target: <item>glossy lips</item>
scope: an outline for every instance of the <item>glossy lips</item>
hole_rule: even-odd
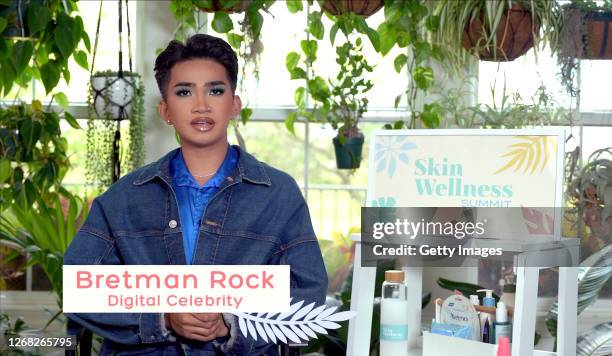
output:
[[[215,124],[214,120],[211,120],[213,119],[206,117],[202,117],[204,118],[197,118],[192,120],[190,124],[199,131],[204,132],[212,130]]]

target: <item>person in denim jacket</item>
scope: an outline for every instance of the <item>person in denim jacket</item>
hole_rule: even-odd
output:
[[[162,97],[158,109],[165,122],[174,127],[180,138],[180,146],[157,161],[127,174],[94,200],[88,217],[64,255],[64,264],[130,264],[147,265],[176,264],[290,264],[290,292],[293,302],[303,300],[307,303],[324,304],[327,285],[327,276],[306,203],[295,181],[287,174],[259,161],[239,147],[228,145],[227,124],[241,112],[240,96],[235,95],[238,67],[236,54],[224,40],[204,34],[197,34],[188,39],[185,44],[173,40],[157,58],[155,65],[156,78]],[[100,354],[209,355],[277,355],[277,346],[242,336],[234,315],[214,313],[77,313],[67,314],[68,318],[104,338]]]

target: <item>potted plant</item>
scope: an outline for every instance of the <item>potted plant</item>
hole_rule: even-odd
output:
[[[436,40],[457,50],[461,47],[482,60],[495,61],[512,61],[525,53],[536,44],[542,41],[550,41],[554,49],[559,28],[559,12],[557,0],[501,0],[497,1],[477,0],[456,1],[452,0],[442,0],[435,3],[435,16],[439,19],[440,29],[434,36]]]
[[[67,154],[67,139],[61,136],[60,123],[62,117],[74,128],[81,128],[71,113],[65,112],[61,114],[51,111],[45,111],[40,101],[34,100],[30,105],[23,103],[6,107],[0,107],[0,169],[0,212],[15,204],[23,206],[31,206],[37,197],[44,196],[59,189],[59,184],[70,166]]]
[[[0,92],[4,89],[4,95],[8,94],[15,83],[24,88],[28,86],[32,78],[42,81],[47,94],[56,86],[62,75],[68,84],[70,77],[70,73],[68,69],[68,62],[71,57],[83,68],[88,69],[86,52],[77,48],[81,42],[90,50],[90,40],[84,29],[82,18],[75,14],[78,8],[75,0],[51,0],[47,1],[30,1],[26,6],[21,4],[26,1],[12,2],[17,4],[11,12],[11,5],[6,5],[6,1],[0,4],[0,33],[13,31],[19,37],[6,37],[0,38],[0,48],[2,53],[0,60]],[[16,18],[15,11],[22,10],[21,15]],[[15,23],[17,27],[11,28],[11,23]]]
[[[129,134],[122,139],[128,142],[127,149],[122,151],[121,166],[125,172],[142,165],[144,160],[144,89],[140,75],[133,72],[122,72],[121,77],[117,71],[101,71],[93,74],[90,81],[90,90],[88,100],[87,161],[86,165],[88,182],[97,184],[101,187],[109,186],[113,181],[113,157],[118,129],[117,124],[119,120],[125,120],[129,122]]]
[[[363,41],[357,34],[364,34],[369,37],[374,47],[378,47],[378,33],[368,26],[362,16],[349,12],[330,18],[335,22],[328,35],[333,46],[338,30],[345,36],[344,44],[335,46],[338,69],[335,78],[327,80],[317,75],[308,75],[317,57],[318,44],[316,40],[322,40],[325,32],[321,20],[323,11],[316,11],[309,14],[307,33],[315,38],[301,41],[302,55],[291,51],[286,58],[286,65],[292,79],[304,80],[306,85],[298,88],[295,93],[295,102],[298,109],[286,118],[285,123],[289,131],[294,133],[294,124],[298,117],[303,117],[311,121],[328,123],[338,132],[333,141],[336,157],[337,169],[355,169],[360,167],[364,137],[358,125],[367,109],[368,101],[366,95],[373,85],[366,75],[374,70],[363,54]],[[311,99],[312,107],[307,109],[307,99]]]

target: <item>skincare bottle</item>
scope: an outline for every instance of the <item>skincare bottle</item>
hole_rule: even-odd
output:
[[[385,271],[385,280],[382,285],[380,339],[380,356],[408,356],[408,314],[407,287],[404,281],[404,271]]]
[[[478,324],[479,332],[479,336],[477,340],[475,341],[482,341],[483,335],[483,329],[484,325],[481,322],[481,315],[482,313],[477,311],[477,314],[479,319]],[[476,306],[480,305],[479,299],[477,295],[470,295],[470,300],[472,304]]]
[[[512,327],[508,320],[508,315],[506,306],[504,302],[498,302],[496,312],[496,319],[494,325],[495,339],[495,343],[499,343],[500,337],[506,337],[511,340],[512,331]]]
[[[485,323],[488,322],[489,330],[489,342],[494,344],[493,331],[493,327],[494,325],[492,316],[490,313],[482,312],[480,315],[480,324],[484,328]],[[495,299],[493,296],[493,290],[486,289],[482,289],[477,292],[485,292],[485,296],[483,299],[483,306],[495,308],[496,304],[495,303]]]

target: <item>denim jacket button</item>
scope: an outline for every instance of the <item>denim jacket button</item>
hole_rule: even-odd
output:
[[[170,220],[168,226],[173,229],[174,228],[177,226],[177,221],[175,220]]]

